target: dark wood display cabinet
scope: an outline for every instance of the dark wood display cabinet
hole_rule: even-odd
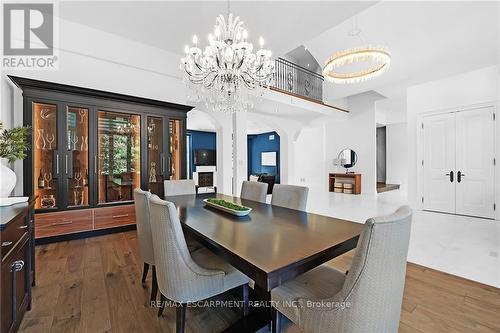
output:
[[[24,106],[23,123],[32,127],[31,150],[24,162],[24,194],[37,196],[34,206],[36,214],[35,239],[40,243],[83,237],[125,230],[135,227],[135,216],[133,204],[133,190],[139,187],[163,197],[163,180],[186,178],[186,114],[193,107],[182,105],[84,88],[18,77],[8,76],[23,92]]]

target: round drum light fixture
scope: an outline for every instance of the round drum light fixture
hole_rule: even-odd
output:
[[[325,64],[323,71],[323,75],[330,81],[334,83],[345,84],[362,82],[373,78],[383,73],[389,68],[391,60],[390,52],[385,47],[375,47],[368,46],[351,49],[338,52],[332,55]],[[362,70],[349,72],[343,72],[339,70],[343,67],[354,64],[363,64],[369,66]]]

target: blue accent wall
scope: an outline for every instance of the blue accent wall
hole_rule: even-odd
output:
[[[207,149],[216,150],[216,132],[209,132],[193,130],[187,130],[187,135],[189,135],[191,139],[190,142],[190,147],[188,147],[189,153],[190,173],[189,178],[192,179],[192,172],[195,171],[194,158],[194,151],[198,149]]]
[[[280,183],[280,172],[279,168],[280,164],[280,136],[275,132],[269,132],[256,135],[247,135],[248,153],[248,175],[252,174],[267,173],[276,176],[276,183]],[[272,152],[276,152],[276,162],[277,166],[261,166],[261,152]],[[270,135],[274,135],[274,140],[270,140]]]

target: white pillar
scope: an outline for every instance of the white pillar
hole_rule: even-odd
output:
[[[229,195],[233,194],[232,193],[232,127],[232,121],[231,116],[220,113],[213,113],[212,117],[217,121],[218,125],[216,135],[217,157],[217,192]]]
[[[247,161],[247,112],[235,112],[232,117],[233,123],[233,193],[234,196],[240,196],[242,182],[247,179],[248,168]]]

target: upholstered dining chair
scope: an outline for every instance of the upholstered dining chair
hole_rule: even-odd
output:
[[[150,222],[150,205],[149,201],[151,196],[150,192],[142,190],[138,188],[133,191],[135,209],[137,232],[139,244],[140,252],[144,265],[142,277],[142,283],[145,284],[150,265],[152,266],[152,278],[151,297],[151,301],[156,300],[157,290],[157,285],[156,272]]]
[[[188,195],[196,195],[196,188],[194,180],[184,179],[186,180],[164,180],[164,190],[165,196]],[[186,239],[188,244],[189,251],[192,252],[202,247],[202,245],[195,240],[190,237]]]
[[[298,210],[305,211],[307,202],[308,194],[308,188],[300,186],[290,185],[275,184],[273,189],[271,201],[271,205],[279,206],[292,209]]]
[[[266,203],[266,200],[268,184],[260,182],[252,181],[243,181],[240,195],[241,199],[243,199]]]
[[[271,291],[271,300],[275,303],[272,331],[279,332],[280,320],[280,312],[306,332],[398,332],[405,279],[407,254],[410,234],[412,211],[408,206],[403,206],[391,215],[368,219],[365,224],[349,271],[345,274],[333,268],[323,265],[303,274]]]
[[[153,244],[158,280],[158,285],[161,295],[161,305],[157,316],[161,316],[164,308],[164,304],[167,299],[178,303],[176,307],[176,332],[183,332],[185,326],[186,304],[203,300],[218,295],[235,288],[242,288],[244,304],[244,315],[248,313],[248,286],[249,278],[230,265],[225,262],[205,248],[189,253],[177,211],[173,203],[162,200],[154,194],[151,199],[151,221],[153,240]]]
[[[196,194],[196,188],[194,180],[186,179],[181,180],[164,180],[164,190],[165,196],[188,195]]]

